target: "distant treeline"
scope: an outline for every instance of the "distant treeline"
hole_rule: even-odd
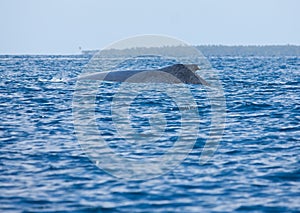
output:
[[[264,57],[273,56],[300,56],[300,46],[292,45],[269,45],[257,46],[253,45],[245,46],[235,46],[215,45],[201,45],[195,47],[200,50],[205,56],[266,56]]]
[[[200,45],[196,46],[193,46],[197,49],[205,56],[210,57],[217,57],[221,56],[236,57],[256,56],[263,57],[296,56],[300,56],[300,46],[294,45],[268,45],[258,46],[254,45],[244,46],[237,46],[215,45]],[[126,49],[118,50],[120,49],[111,49],[102,51],[102,53],[111,56],[130,56],[141,54],[151,54],[177,56],[184,56],[197,55],[195,49],[185,46],[166,46],[164,47],[142,47]],[[84,54],[93,55],[99,51],[97,50],[85,50],[81,52]]]

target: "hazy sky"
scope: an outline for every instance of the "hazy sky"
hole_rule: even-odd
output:
[[[109,0],[105,1],[95,0],[0,0],[0,54],[14,54],[33,53],[37,54],[54,53],[79,53],[79,46],[83,49],[100,49],[113,42],[121,39],[140,34],[156,34],[167,35],[181,39],[191,44],[224,44],[229,45],[246,44],[295,44],[300,45],[300,0],[179,0]]]

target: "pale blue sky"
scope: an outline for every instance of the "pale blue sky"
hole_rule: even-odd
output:
[[[300,0],[179,0],[109,0],[105,1],[93,0],[0,0],[0,54],[39,54],[54,53],[58,54],[79,53],[79,45],[83,49],[100,49],[113,42],[121,39],[140,34],[159,34],[172,36],[192,44],[215,44],[236,45],[241,44],[245,45],[252,44],[295,44],[300,45]]]

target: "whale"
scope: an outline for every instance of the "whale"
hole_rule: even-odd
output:
[[[79,77],[77,80],[98,80],[110,82],[120,82],[141,83],[157,83],[180,84],[180,83],[187,84],[199,84],[207,86],[210,86],[210,84],[202,78],[195,72],[201,69],[195,64],[176,64],[168,66],[157,69],[147,70],[129,70],[111,71],[107,71],[95,73]]]

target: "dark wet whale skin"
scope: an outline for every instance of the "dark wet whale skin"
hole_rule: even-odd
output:
[[[200,69],[199,68],[197,65],[193,64],[176,64],[174,65],[159,69],[161,71],[163,71],[173,75],[177,78],[183,83],[188,84],[200,84],[208,86],[209,84],[203,79],[198,75],[194,72]]]
[[[160,69],[152,70],[138,70],[120,71],[102,72],[85,76],[78,79],[83,81],[84,79],[93,80],[98,80],[118,82],[124,82],[136,75],[140,75],[140,77],[135,79],[127,82],[138,83],[147,83],[147,77],[155,80],[151,82],[160,83],[169,83],[174,84],[178,83],[193,84],[200,84],[208,86],[210,85],[207,82],[195,73],[195,71],[200,70],[198,66],[194,64],[177,64],[169,66]],[[169,82],[166,78],[168,77],[164,73],[171,75],[173,78]]]

